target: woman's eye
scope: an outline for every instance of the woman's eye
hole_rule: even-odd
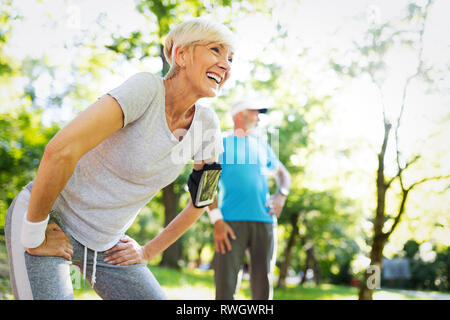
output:
[[[228,60],[231,64],[233,62],[233,58],[229,58]]]
[[[215,47],[213,47],[210,49],[216,52],[219,53],[219,48]]]

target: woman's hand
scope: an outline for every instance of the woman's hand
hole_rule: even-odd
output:
[[[221,219],[221,220],[216,221],[214,225],[214,244],[217,252],[224,254],[226,253],[226,250],[231,251],[232,248],[229,240],[228,235],[235,241],[236,237],[231,227],[225,221]]]
[[[73,248],[71,244],[70,245],[70,240],[56,223],[49,223],[46,229],[45,239],[43,243],[39,246],[35,248],[26,248],[26,251],[30,254],[36,256],[54,256],[61,257],[69,261],[70,261],[73,254]]]
[[[105,252],[108,256],[103,261],[111,264],[123,266],[137,264],[147,264],[149,260],[145,255],[144,249],[133,239],[127,236],[120,239],[121,242]]]

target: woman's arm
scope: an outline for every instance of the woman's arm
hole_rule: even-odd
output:
[[[172,220],[169,224],[160,234],[150,241],[143,247],[144,253],[144,259],[147,261],[151,261],[155,257],[166,249],[185,233],[199,218],[204,212],[206,208],[196,208],[193,204],[191,199],[186,207],[176,218]]]
[[[190,228],[199,218],[207,208],[196,208],[193,204],[191,198],[185,209],[172,220],[162,232],[143,247],[144,251],[144,256],[147,261],[151,260],[157,255],[165,250]],[[211,159],[194,164],[194,170],[201,170],[205,163],[217,162],[218,158],[216,157],[215,159]]]
[[[45,220],[57,197],[62,190],[73,173],[77,163],[81,157],[123,126],[123,114],[119,104],[115,99],[108,95],[105,95],[90,106],[56,134],[47,145],[42,159],[39,166],[32,190],[28,209],[27,220],[31,222],[37,222]]]
[[[146,244],[141,247],[133,240],[128,237],[121,239],[123,243],[118,244],[104,253],[111,254],[104,260],[110,264],[129,265],[139,263],[147,263],[150,261],[166,249],[185,233],[199,218],[202,215],[206,208],[195,208],[191,199],[184,210],[174,219],[169,223],[162,232]],[[215,159],[211,159],[194,164],[194,170],[201,170],[206,162],[207,163],[217,161],[217,156]]]
[[[134,240],[127,236],[123,237],[120,243],[105,252],[109,256],[104,259],[104,261],[111,264],[125,266],[140,263],[144,263],[145,264],[152,260],[166,249],[185,233],[198,219],[202,215],[206,208],[196,208],[192,203],[191,199],[189,203],[183,211],[165,227],[162,232],[142,247]]]

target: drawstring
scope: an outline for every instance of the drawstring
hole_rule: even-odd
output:
[[[96,281],[96,268],[97,256],[97,252],[98,251],[94,250],[94,256],[93,267],[93,271],[91,279],[92,287],[93,288]]]
[[[97,252],[95,249],[94,251],[93,266],[93,270],[91,278],[91,282],[92,288],[94,287],[96,280],[96,268],[97,256]],[[84,252],[83,271],[83,288],[84,288],[86,276],[86,272],[87,254],[87,248],[88,247],[84,246]]]

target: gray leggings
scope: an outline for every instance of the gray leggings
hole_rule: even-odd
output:
[[[31,185],[27,185],[16,197],[8,210],[5,225],[6,242],[10,266],[10,279],[15,299],[36,300],[49,300],[74,299],[72,283],[70,273],[70,262],[60,257],[52,257],[34,256],[27,253],[21,243],[20,238],[21,227],[24,216],[27,211],[31,189]],[[146,265],[142,264],[137,264],[129,266],[119,266],[106,263],[102,261],[107,255],[102,252],[96,252],[88,249],[72,237],[62,224],[57,212],[51,211],[49,223],[57,223],[70,239],[73,249],[72,264],[77,267],[83,272],[85,265],[85,274],[88,281],[92,284],[91,280],[95,278],[94,290],[102,299],[125,300],[145,300],[168,299],[161,287]]]

